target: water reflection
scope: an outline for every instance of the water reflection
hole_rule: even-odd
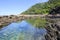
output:
[[[42,28],[40,29],[34,27],[30,24],[25,21],[23,21],[19,23],[12,23],[6,27],[1,29],[0,34],[0,40],[45,40],[44,35],[46,34],[46,30]]]

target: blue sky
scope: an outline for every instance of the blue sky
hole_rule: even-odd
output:
[[[0,0],[0,15],[8,15],[15,14],[13,15],[19,14],[26,10],[37,3],[40,3],[48,1],[49,0]]]

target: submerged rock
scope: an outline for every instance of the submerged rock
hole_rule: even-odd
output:
[[[30,24],[25,21],[23,21],[19,23],[12,23],[9,25],[5,27],[0,30],[0,40],[45,40],[44,34],[45,35],[46,34],[46,30],[43,28],[39,29],[35,27],[34,27]]]
[[[46,40],[60,40],[60,26],[56,24],[50,24],[46,27],[47,31],[47,35],[45,36],[46,38]]]
[[[52,8],[52,12],[51,10],[50,14],[54,14],[55,15],[47,16],[47,21],[48,21],[46,29],[47,31],[46,37],[45,35],[46,40],[60,40],[60,7],[57,7],[53,10]]]

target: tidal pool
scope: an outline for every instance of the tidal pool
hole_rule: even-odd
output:
[[[9,25],[5,27],[0,30],[0,40],[45,40],[44,35],[46,34],[46,30],[43,28],[38,29],[38,28],[32,26],[32,25],[25,21],[23,21],[19,23],[12,23]]]

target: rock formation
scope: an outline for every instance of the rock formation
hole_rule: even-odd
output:
[[[55,9],[51,11],[50,12],[51,15],[49,16],[47,16],[47,21],[48,21],[46,29],[47,31],[46,37],[45,35],[46,40],[60,40],[60,7],[55,7],[57,8],[53,8]],[[52,15],[53,13],[55,15]]]
[[[47,30],[47,35],[45,36],[46,38],[46,40],[60,40],[60,18],[58,21],[55,19],[50,19],[52,20],[49,19],[51,23],[48,23],[46,28]],[[54,22],[54,20],[55,20],[55,21]],[[52,21],[53,21],[53,22],[52,23]]]
[[[16,17],[17,19],[17,17],[13,15],[9,16],[0,16],[0,28],[2,28],[2,27],[7,25],[14,21],[17,21]]]
[[[0,16],[0,28],[1,28],[5,26],[6,26],[12,22],[18,22],[24,20],[30,19],[34,19],[40,17],[40,15],[11,15],[9,16]],[[44,16],[43,14],[42,18]]]

